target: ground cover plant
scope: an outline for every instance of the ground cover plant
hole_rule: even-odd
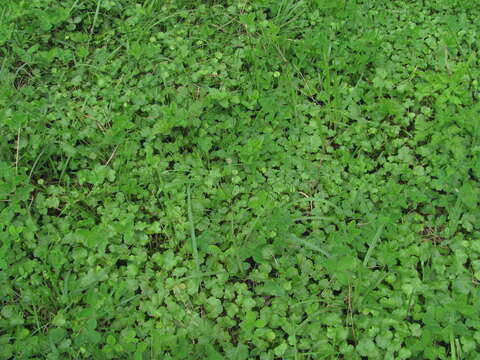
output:
[[[327,0],[186,1],[138,0],[3,0],[0,9],[0,359],[479,359],[480,350],[480,213],[479,209],[480,147],[479,61],[480,3],[476,0],[399,1]]]

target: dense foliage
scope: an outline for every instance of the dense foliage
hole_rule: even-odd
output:
[[[480,63],[479,59],[480,7],[478,0],[397,1],[335,0],[176,1],[148,0],[2,0],[0,14],[0,359],[478,359],[480,348],[480,185]]]

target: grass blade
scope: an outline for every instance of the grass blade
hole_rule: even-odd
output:
[[[92,37],[94,29],[95,28],[99,13],[101,2],[101,0],[98,0],[95,12],[94,17],[90,31],[90,37]]]
[[[293,241],[307,248],[321,253],[327,257],[330,258],[331,256],[330,254],[316,245],[313,244],[305,240],[299,238],[293,235],[292,234],[291,239]]]
[[[301,217],[295,218],[294,221],[311,220],[327,220],[332,221],[336,219],[334,217],[316,216],[303,216]]]
[[[191,279],[195,279],[195,278],[199,279],[203,277],[209,277],[211,276],[221,274],[226,272],[217,272],[211,271],[213,272],[200,273],[202,274],[198,273],[197,274],[184,277],[178,279],[171,283],[167,285],[166,286],[167,289],[169,289],[183,282],[185,282]]]
[[[368,250],[365,256],[363,263],[364,266],[367,266],[369,260],[377,244],[377,243],[381,236],[383,232],[384,228],[384,224],[382,224],[377,230],[371,242]]]
[[[188,216],[188,220],[190,224],[191,236],[192,248],[192,252],[193,256],[196,266],[197,271],[200,272],[200,266],[198,252],[197,242],[195,233],[195,229],[193,215],[192,209],[191,198],[190,187],[188,187],[187,190],[187,200]]]

